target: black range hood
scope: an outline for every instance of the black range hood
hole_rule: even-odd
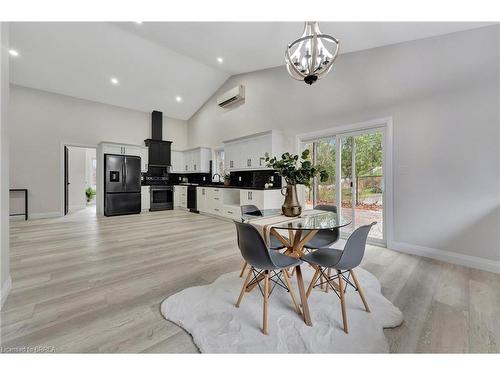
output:
[[[149,167],[160,167],[168,169],[171,165],[171,145],[172,141],[163,141],[162,130],[163,116],[162,112],[157,111],[153,111],[151,118],[151,138],[145,140],[145,144],[149,149]]]

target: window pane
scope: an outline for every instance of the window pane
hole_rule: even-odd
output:
[[[352,163],[353,141],[353,136],[341,137],[341,179],[340,183],[341,187],[341,213],[343,217],[351,221],[353,220],[352,201]],[[354,230],[354,223],[342,228],[342,231],[350,233]]]
[[[314,205],[314,198],[313,191],[314,181],[311,181],[311,186],[309,187],[305,186],[304,194],[305,196],[305,208],[308,209],[312,209]],[[309,155],[308,160],[314,163],[314,143],[310,142],[312,143],[307,143],[303,144],[302,152],[303,151],[307,149],[309,150]]]
[[[322,167],[327,171],[329,177],[326,182],[321,182],[317,177],[317,183],[316,200],[315,205],[319,204],[336,205],[335,173],[336,171],[336,139],[334,138],[319,140],[316,144],[316,163]]]
[[[355,209],[356,227],[369,224],[375,221],[378,223],[371,230],[369,236],[381,239],[383,238],[383,162],[382,145],[382,133],[378,132],[376,133],[365,134],[355,137],[356,163],[356,172]]]

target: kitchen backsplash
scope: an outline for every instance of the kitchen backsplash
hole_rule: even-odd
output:
[[[266,183],[272,183],[274,187],[280,188],[282,185],[282,179],[275,171],[269,170],[256,170],[254,171],[238,171],[230,173],[230,185],[233,186],[250,187],[263,188]],[[169,184],[177,184],[181,182],[197,183],[198,184],[212,184],[212,179],[210,174],[202,173],[171,173],[169,176]],[[223,175],[221,178],[221,182],[223,182]],[[188,180],[184,182],[183,178]]]
[[[271,170],[256,170],[254,171],[241,171],[231,172],[230,176],[231,184],[232,186],[253,187],[257,187],[261,188],[265,186],[266,183],[272,183],[274,187],[282,187],[282,179],[275,171]]]
[[[169,175],[169,183],[173,184],[177,184],[181,182],[183,178],[187,178],[187,182],[192,183],[203,184],[207,184],[211,183],[211,175],[207,173],[188,173],[182,174],[172,173],[170,174]]]

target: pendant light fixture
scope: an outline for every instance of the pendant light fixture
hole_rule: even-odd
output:
[[[330,71],[339,51],[339,40],[329,35],[322,34],[320,30],[317,22],[305,22],[304,32],[300,38],[288,45],[285,54],[286,65],[288,72],[294,79],[303,81],[307,84],[311,85],[319,79],[323,78]]]

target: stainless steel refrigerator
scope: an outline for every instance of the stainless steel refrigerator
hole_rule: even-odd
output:
[[[116,155],[106,154],[105,157],[104,212],[104,216],[109,216],[131,214],[136,214],[141,212],[141,162],[140,157],[134,156]]]

